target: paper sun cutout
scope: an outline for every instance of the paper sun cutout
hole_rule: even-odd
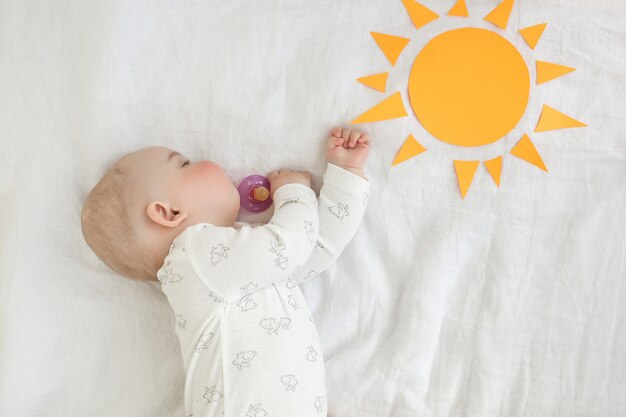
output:
[[[457,146],[476,147],[496,142],[506,135],[519,123],[527,108],[530,89],[530,73],[520,52],[506,39],[495,32],[483,28],[466,27],[443,32],[429,40],[416,57],[409,76],[408,90],[411,107],[422,126],[438,140]],[[381,121],[408,116],[400,92],[396,92],[354,119],[351,124]],[[544,104],[535,132],[576,127],[582,127],[586,125]],[[410,39],[376,32],[369,33],[393,67]],[[528,135],[524,134],[517,144],[510,150],[511,154],[547,172],[544,162]],[[402,0],[413,24],[417,30],[440,16],[415,0]],[[462,198],[467,194],[480,161],[453,160]],[[542,84],[571,72],[574,68],[542,61],[536,61],[536,84]],[[483,19],[505,31],[515,0],[504,0]],[[392,167],[426,151],[426,149],[410,134],[396,155]],[[548,23],[526,27],[518,31],[531,49],[535,48]],[[385,93],[388,73],[381,73],[358,78],[359,83]],[[502,156],[483,162],[495,184],[499,187],[502,168]],[[449,12],[449,16],[470,17],[464,0],[458,0]]]

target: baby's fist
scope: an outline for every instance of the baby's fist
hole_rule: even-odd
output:
[[[355,130],[343,129],[339,127],[335,127],[330,132],[331,136],[327,139],[327,161],[349,170],[363,170],[366,161],[368,156],[371,138],[368,134]]]
[[[274,171],[270,173],[267,177],[270,183],[270,196],[272,200],[277,189],[286,184],[293,183],[299,183],[311,188],[311,174],[307,171],[297,171],[286,169],[281,169],[283,170]]]

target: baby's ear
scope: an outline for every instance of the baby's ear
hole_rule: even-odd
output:
[[[188,217],[188,214],[180,211],[166,203],[159,201],[153,201],[147,206],[146,211],[149,218],[156,223],[168,227],[176,227]]]

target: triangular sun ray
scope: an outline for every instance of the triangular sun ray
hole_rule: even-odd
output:
[[[379,47],[393,66],[394,66],[400,54],[404,48],[408,43],[411,39],[391,35],[374,32],[370,32],[375,41]]]
[[[536,148],[526,133],[525,133],[518,143],[511,149],[510,153],[517,157],[530,163],[547,172],[549,172],[545,165],[543,161]]]
[[[486,167],[493,180],[499,188],[501,175],[502,165],[502,156],[499,156],[491,160],[483,161]]]
[[[537,78],[537,84],[541,84],[564,75],[576,70],[574,68],[552,63],[536,60]]]
[[[439,17],[439,15],[421,4],[414,0],[402,0],[403,3],[416,29],[419,29],[423,26]]]
[[[461,193],[463,199],[468,191],[480,161],[472,161],[454,160],[454,164]]]
[[[450,16],[469,17],[469,16],[465,0],[458,0],[457,2],[449,12],[448,15]]]
[[[400,92],[396,92],[391,96],[387,98],[361,115],[350,123],[353,124],[379,121],[403,117],[408,116],[402,100]]]
[[[515,0],[503,0],[500,4],[493,9],[484,19],[485,20],[492,23],[497,26],[504,30],[506,29],[510,15]]]
[[[565,128],[584,127],[587,125],[568,116],[544,104],[540,118],[534,132],[540,132]]]
[[[544,30],[548,23],[544,23],[521,29],[518,31],[522,36],[531,49],[534,49],[538,42],[541,37]]]
[[[409,135],[402,146],[400,150],[393,161],[392,166],[394,166],[398,164],[416,156],[426,151],[426,149],[412,136],[414,135]]]
[[[386,72],[358,78],[357,81],[367,86],[377,90],[381,92],[385,92],[388,73]]]

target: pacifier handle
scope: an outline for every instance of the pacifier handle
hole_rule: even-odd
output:
[[[251,175],[242,179],[238,187],[239,195],[240,193],[240,204],[245,210],[256,213],[262,212],[271,206],[272,202],[272,198],[270,196],[270,183],[268,179],[261,175]]]

